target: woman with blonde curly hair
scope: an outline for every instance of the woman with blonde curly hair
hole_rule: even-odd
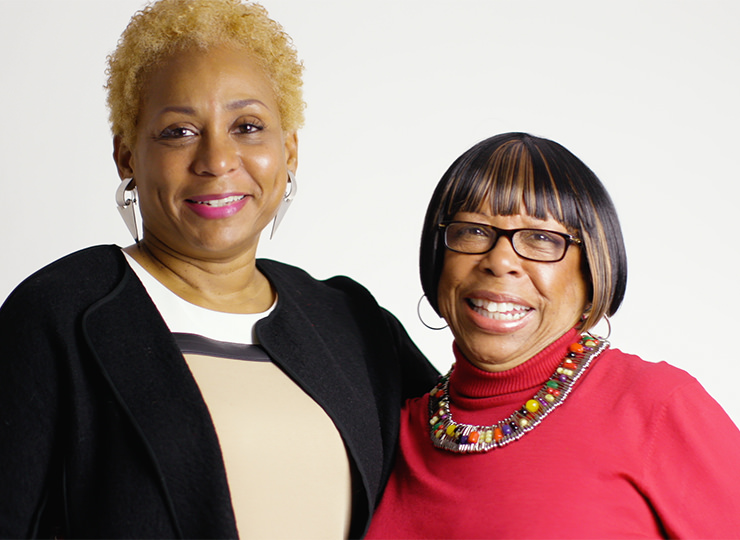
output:
[[[343,276],[319,282],[298,268],[255,257],[260,232],[272,222],[273,232],[296,192],[297,130],[303,122],[302,68],[289,37],[261,6],[234,0],[160,0],[134,15],[109,60],[107,88],[116,164],[121,181],[115,195],[119,210],[135,241],[130,247],[97,246],[69,255],[41,270],[17,287],[0,310],[0,336],[4,348],[0,369],[0,537],[178,538],[293,537],[344,538],[362,536],[390,471],[402,400],[424,393],[437,376],[394,317],[380,307],[365,288]]]

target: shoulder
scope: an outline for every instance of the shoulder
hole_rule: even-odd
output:
[[[44,283],[56,280],[85,280],[91,275],[105,274],[112,270],[123,270],[127,264],[120,248],[113,245],[101,245],[83,249],[65,256],[51,263],[37,271],[21,283],[18,287],[27,287],[40,282]]]
[[[119,247],[112,245],[91,247],[75,252],[53,262],[31,275],[18,285],[8,297],[3,307],[4,312],[14,306],[33,310],[40,305],[51,307],[62,304],[67,300],[82,301],[89,298],[97,298],[107,293],[121,281],[128,267]]]
[[[669,391],[682,386],[698,384],[697,380],[687,372],[666,362],[653,362],[645,360],[639,356],[624,352],[617,348],[610,348],[602,354],[597,364],[608,370],[610,376],[614,378],[615,382],[626,383],[635,388],[647,388],[653,391]]]
[[[287,294],[306,303],[317,301],[321,303],[343,301],[351,298],[357,300],[361,299],[376,304],[375,300],[371,293],[361,284],[346,276],[336,276],[323,280],[318,280],[301,268],[269,259],[258,259],[257,264],[259,269],[269,280],[280,294]]]
[[[595,362],[591,373],[587,373],[583,381],[584,388],[582,405],[592,410],[594,415],[608,420],[610,429],[619,434],[623,448],[631,447],[645,458],[646,465],[652,459],[661,459],[674,445],[676,453],[686,452],[686,448],[706,446],[711,437],[716,441],[710,445],[719,447],[723,444],[733,444],[735,453],[740,452],[740,432],[726,413],[695,377],[683,370],[664,362],[649,362],[635,355],[625,353],[617,349],[609,349]],[[573,395],[576,400],[581,392],[577,391]],[[695,441],[690,445],[685,444],[690,440]]]
[[[621,411],[634,410],[636,415],[644,419],[653,418],[675,409],[675,402],[699,404],[713,408],[718,406],[696,378],[687,372],[666,362],[649,362],[633,354],[629,354],[615,348],[609,348],[597,361],[593,369],[593,379],[590,374],[586,380],[592,379],[591,384],[603,398],[611,398],[610,402],[617,403]]]
[[[275,261],[260,259],[256,262],[259,269],[269,280],[277,292],[278,302],[274,311],[265,321],[266,325],[273,330],[287,326],[294,329],[310,327],[311,331],[322,333],[334,343],[344,339],[351,342],[364,335],[367,342],[379,346],[409,340],[399,321],[379,304],[374,297],[364,286],[346,276],[335,276],[325,280],[318,280],[302,269]]]
[[[634,452],[630,458],[638,468],[637,484],[639,488],[651,502],[670,537],[733,537],[740,522],[733,516],[722,515],[722,504],[740,496],[740,472],[728,464],[737,463],[740,458],[740,431],[722,408],[692,375],[665,362],[650,362],[615,349],[604,355],[602,369],[601,389],[606,390],[610,381],[617,390],[612,401],[602,392],[599,398],[610,406],[612,413],[609,428],[619,435],[619,452],[632,448]],[[687,511],[687,501],[704,507],[696,512]]]

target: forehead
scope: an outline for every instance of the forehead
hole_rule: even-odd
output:
[[[490,208],[485,206],[475,211],[468,211],[458,212],[453,216],[453,220],[468,221],[485,224],[504,229],[530,228],[543,229],[565,232],[570,232],[568,227],[559,220],[549,214],[541,218],[532,215],[526,211],[509,214],[496,214],[490,211]]]
[[[211,100],[256,99],[277,110],[276,98],[270,79],[251,53],[247,50],[224,46],[205,49],[193,47],[177,51],[154,65],[147,76],[141,96],[141,110],[150,107],[195,104]]]

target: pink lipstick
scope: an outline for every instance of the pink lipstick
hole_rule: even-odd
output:
[[[225,193],[225,194],[204,195],[190,198],[185,201],[189,208],[197,215],[205,219],[223,219],[232,216],[244,207],[248,199],[248,195],[242,194]]]

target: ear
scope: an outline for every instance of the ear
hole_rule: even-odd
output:
[[[295,173],[298,165],[298,140],[296,130],[291,132],[286,132],[284,136],[284,140],[286,163],[287,168]]]
[[[122,180],[126,178],[130,178],[134,177],[133,158],[132,152],[126,143],[124,143],[122,138],[119,134],[113,137],[113,147],[114,145],[113,157],[117,167],[119,176]]]

